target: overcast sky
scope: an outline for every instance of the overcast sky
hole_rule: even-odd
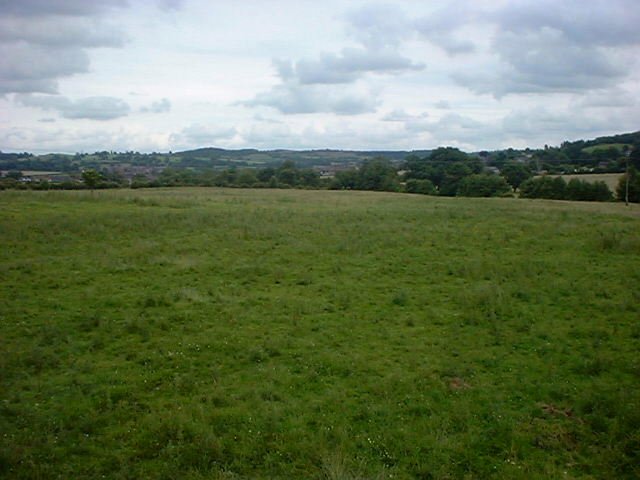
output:
[[[562,141],[640,130],[640,3],[636,0],[411,1],[263,0],[224,1],[218,0],[0,0],[0,151],[89,152],[100,150],[174,151],[206,146],[254,148],[428,149],[447,144],[469,150],[555,145]]]

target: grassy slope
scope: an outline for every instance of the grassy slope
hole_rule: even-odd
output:
[[[614,194],[621,178],[622,178],[623,174],[619,173],[601,173],[599,174],[576,174],[558,175],[563,178],[567,181],[567,182],[574,178],[588,182],[592,183],[597,181],[601,181],[605,183]]]
[[[8,478],[366,478],[630,478],[637,474],[640,423],[639,346],[640,219],[622,206],[497,199],[448,199],[377,193],[182,189],[176,190],[80,192],[0,192],[0,433],[0,474]]]
[[[614,148],[618,150],[618,151],[622,151],[625,146],[631,146],[630,144],[618,143],[604,143],[602,144],[596,145],[588,147],[582,149],[582,151],[589,153],[593,153],[594,151],[601,150],[605,150],[610,148]]]

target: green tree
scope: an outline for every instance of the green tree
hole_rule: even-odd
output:
[[[347,169],[349,170],[338,171],[335,175],[330,184],[330,188],[336,190],[352,190],[357,188],[358,182],[358,172],[354,169]]]
[[[399,183],[396,170],[387,159],[379,158],[373,158],[375,159],[365,160],[358,171],[357,178],[357,188],[361,190],[386,191],[399,191]]]
[[[628,152],[628,156],[629,164],[635,168],[636,170],[640,169],[640,143],[639,145],[635,145],[633,149],[632,149]]]
[[[554,177],[545,175],[544,176],[527,180],[520,185],[520,196],[523,198],[534,198],[557,199],[566,199],[566,181],[561,177]]]
[[[455,196],[457,192],[460,183],[462,179],[474,173],[472,169],[466,162],[454,162],[445,167],[442,181],[440,186],[439,193],[440,195],[449,196]]]
[[[280,165],[277,170],[276,175],[278,183],[283,185],[295,187],[298,183],[299,175],[299,171],[296,167],[294,161],[287,160]]]
[[[431,181],[427,179],[419,179],[411,178],[406,181],[405,188],[406,193],[412,193],[430,195],[436,195],[437,191],[435,187]]]
[[[464,177],[459,183],[456,196],[477,197],[489,197],[502,196],[511,191],[511,188],[504,178],[498,175],[480,174],[475,174]]]
[[[460,180],[468,175],[481,173],[483,166],[482,162],[476,157],[470,156],[456,148],[450,147],[441,147],[432,151],[427,157],[421,158],[414,155],[407,157],[403,165],[406,180],[414,179],[427,180],[431,181],[438,190],[439,194],[444,195],[455,196]]]
[[[464,162],[469,160],[469,156],[465,153],[458,149],[453,147],[439,147],[431,152],[428,158],[430,162],[434,163],[439,162],[451,163],[454,162]]]
[[[530,169],[526,166],[522,164],[516,163],[510,163],[505,165],[501,170],[500,173],[506,180],[510,184],[514,191],[517,190],[521,183],[528,179],[532,177],[532,173]]]
[[[299,171],[299,180],[301,185],[308,187],[318,187],[320,184],[320,174],[316,171],[312,169],[304,169]]]
[[[578,201],[608,201],[612,199],[612,193],[608,187],[604,182],[600,181],[590,183],[573,177],[567,184],[566,189],[566,199]]]
[[[145,175],[139,174],[135,174],[137,175],[134,175],[131,181],[130,187],[134,189],[137,188],[141,188],[148,187],[149,185],[149,180]]]
[[[259,169],[256,174],[257,178],[260,182],[267,183],[274,177],[276,176],[276,170],[272,167],[265,167],[267,168]]]
[[[632,166],[629,169],[628,173],[621,177],[616,189],[616,196],[619,201],[625,201],[627,190],[627,178],[628,180],[628,202],[640,203],[640,175],[637,169]]]
[[[256,173],[254,169],[245,168],[238,171],[236,179],[236,184],[241,187],[250,187],[254,185],[258,180],[256,176]]]
[[[100,185],[102,178],[101,174],[95,170],[91,169],[87,169],[82,172],[82,179],[87,188],[88,188],[92,191]]]

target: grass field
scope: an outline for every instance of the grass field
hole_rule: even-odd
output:
[[[619,151],[622,151],[624,147],[631,147],[631,144],[615,143],[608,144],[602,144],[596,145],[589,147],[583,148],[582,151],[588,153],[592,153],[599,150],[606,150],[611,148],[615,148]]]
[[[620,179],[625,175],[620,173],[601,173],[597,174],[574,174],[558,175],[566,180],[567,182],[574,178],[588,182],[592,183],[597,181],[601,181],[605,183],[614,194],[615,194]]]
[[[204,479],[279,478],[284,479],[637,478],[640,474],[640,218],[637,206],[505,199],[463,199],[362,192],[187,189],[141,191],[0,192],[0,477],[11,479]]]

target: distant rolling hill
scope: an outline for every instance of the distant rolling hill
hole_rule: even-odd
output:
[[[284,149],[270,150],[245,149],[229,150],[218,148],[201,148],[193,150],[172,153],[170,157],[184,161],[194,161],[253,166],[261,166],[278,165],[285,161],[293,161],[299,167],[309,167],[320,165],[360,163],[368,158],[383,157],[395,162],[400,162],[410,155],[427,156],[431,150],[397,151],[364,151],[324,149],[316,150],[288,150]]]

